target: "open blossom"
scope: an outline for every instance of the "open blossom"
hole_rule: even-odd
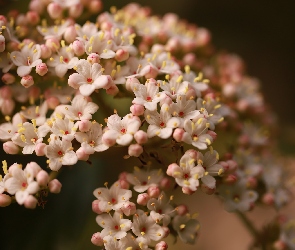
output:
[[[162,90],[163,88],[164,92],[164,93],[173,99],[177,99],[175,98],[179,95],[184,95],[187,93],[188,89],[188,84],[190,84],[186,81],[182,81],[183,77],[181,76],[183,75],[179,76],[175,75],[177,76],[173,76],[168,82],[164,80],[165,81],[158,81],[159,84]]]
[[[3,122],[0,126],[0,140],[6,141],[12,138],[12,136],[16,133],[19,128],[16,126],[24,121],[20,114],[18,113],[17,113],[13,116],[12,121],[11,123],[11,121],[4,123]]]

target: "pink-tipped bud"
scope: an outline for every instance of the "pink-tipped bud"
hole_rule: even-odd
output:
[[[217,188],[209,188],[207,185],[203,184],[201,186],[201,190],[205,193],[209,195],[211,195],[215,193],[216,189]]]
[[[5,194],[0,194],[0,207],[5,207],[10,205],[12,200],[10,196]]]
[[[107,131],[103,134],[102,138],[102,142],[106,145],[110,147],[114,145],[115,145],[116,141],[116,137],[115,137],[111,134],[107,132],[109,131]]]
[[[212,137],[213,141],[215,141],[217,137],[217,135],[214,131],[208,130],[207,133],[208,134]]]
[[[160,106],[165,105],[163,104],[170,105],[173,103],[173,102],[171,98],[171,96],[170,98],[167,94],[165,97],[166,98],[163,98],[160,102]]]
[[[5,16],[4,15],[0,15],[0,26],[6,26],[7,22],[7,20]]]
[[[44,143],[38,143],[35,148],[36,155],[39,156],[44,156],[45,154],[45,149],[47,145]]]
[[[5,49],[5,37],[2,35],[0,35],[0,52],[3,52]]]
[[[145,66],[145,71],[144,69],[145,74],[144,75],[146,79],[155,78],[157,77],[159,72],[157,68],[151,65],[147,65],[149,66]]]
[[[73,18],[77,18],[82,14],[83,10],[83,5],[81,3],[77,3],[79,4],[73,5],[69,8],[69,16]]]
[[[183,63],[186,65],[190,65],[190,66],[194,65],[194,64],[196,61],[196,57],[194,53],[190,53],[186,54],[183,58]]]
[[[273,193],[269,193],[271,192],[264,194],[262,198],[263,203],[267,205],[273,205],[274,203],[274,197]]]
[[[126,84],[125,86],[127,90],[133,92],[136,87],[140,84],[139,80],[136,78],[129,78],[126,80]]]
[[[141,130],[137,131],[134,135],[134,137],[137,143],[140,144],[145,144],[148,140],[148,138],[147,133]]]
[[[232,174],[229,175],[223,178],[223,182],[228,184],[232,184],[236,182],[238,178],[237,177],[236,175]]]
[[[57,97],[53,96],[52,96],[46,99],[46,101],[49,109],[50,109],[54,110],[60,103],[59,99]]]
[[[34,84],[34,80],[32,76],[30,75],[29,75],[22,77],[22,78],[20,83],[26,88],[30,87],[31,86]]]
[[[3,143],[3,150],[8,154],[15,155],[13,154],[18,154],[19,152],[19,147],[11,141],[6,141],[8,142]]]
[[[39,23],[40,19],[40,17],[38,13],[34,11],[28,11],[26,15],[26,17],[28,21],[31,25],[37,25]]]
[[[126,61],[129,57],[129,53],[128,51],[123,49],[120,49],[116,51],[115,59],[119,62]]]
[[[40,76],[44,76],[48,71],[48,68],[46,64],[44,63],[40,63],[40,64],[36,66],[36,73],[40,75]]]
[[[41,57],[42,59],[46,59],[50,57],[52,53],[51,49],[47,46],[44,44],[42,44],[41,47]]]
[[[185,132],[182,128],[176,128],[173,133],[173,137],[177,142],[181,142],[183,138],[183,136]]]
[[[10,87],[8,86],[2,86],[4,87],[0,88],[0,96],[4,99],[11,99],[12,97],[12,91]]]
[[[147,191],[147,192],[151,199],[152,198],[158,198],[161,192],[161,191],[158,186],[150,186]]]
[[[52,37],[52,38],[47,39],[45,43],[46,46],[53,52],[55,52],[59,50],[60,46],[59,40],[56,38]]]
[[[24,204],[24,206],[29,209],[35,209],[37,205],[38,201],[34,196],[30,195],[25,199]]]
[[[251,177],[247,177],[247,184],[246,184],[248,188],[255,189],[257,186],[257,178],[250,176]]]
[[[27,172],[28,172],[33,176],[35,177],[36,176],[38,172],[42,170],[40,166],[35,162],[31,162],[27,164],[26,167]]]
[[[185,205],[179,205],[179,206],[175,208],[177,209],[175,209],[178,215],[182,216],[187,214],[188,212],[188,207]]]
[[[39,3],[41,2],[38,0],[32,0],[31,2],[30,0],[29,8],[30,10],[35,11],[40,14],[42,14],[44,10],[44,5]]]
[[[131,113],[135,116],[139,116],[144,114],[144,106],[137,104],[133,104],[130,108]]]
[[[121,179],[118,181],[121,188],[124,189],[129,189],[130,185],[129,184],[126,180]]]
[[[175,163],[173,163],[169,165],[166,172],[168,174],[166,175],[173,176],[173,173],[177,171],[179,168],[179,166]]]
[[[9,73],[4,73],[6,74],[3,74],[2,78],[1,78],[3,82],[4,83],[8,85],[9,84],[11,84],[15,82],[15,76]]]
[[[92,64],[101,62],[100,61],[100,56],[99,55],[95,53],[92,53],[88,55],[87,60]]]
[[[129,173],[125,172],[121,172],[119,175],[119,180],[127,180],[127,174]]]
[[[111,22],[105,21],[103,22],[102,22],[100,26],[101,30],[106,31],[110,31],[112,29],[113,25]]]
[[[90,12],[95,14],[96,13],[100,12],[103,9],[103,5],[101,0],[90,0],[89,5],[89,10]]]
[[[76,154],[79,160],[87,161],[89,158],[89,154],[85,153],[84,149],[81,147],[76,151]]]
[[[128,154],[131,156],[138,157],[143,153],[143,149],[141,145],[137,144],[131,144],[130,146],[129,144],[128,150]]]
[[[54,2],[50,3],[47,7],[47,11],[51,18],[53,19],[57,19],[62,17],[62,13],[63,11],[62,7],[57,3]]]
[[[49,187],[49,191],[52,193],[60,193],[62,186],[62,185],[57,179],[53,179],[53,180],[49,182],[48,187]]]
[[[160,182],[160,186],[162,189],[166,189],[166,190],[171,188],[172,186],[172,182],[170,178],[166,177],[164,177]]]
[[[92,122],[88,120],[82,120],[80,121],[78,126],[80,131],[82,132],[86,132],[89,131],[90,127],[91,129],[92,123]]]
[[[138,195],[137,199],[137,203],[140,205],[146,206],[147,203],[150,198],[148,194],[146,193],[142,193]]]
[[[101,201],[97,200],[94,200],[92,203],[92,211],[98,214],[101,214],[102,212],[99,207],[99,202]]]
[[[160,241],[162,242],[157,243],[155,247],[155,250],[167,250],[168,248],[168,244],[164,241]]]
[[[178,50],[180,47],[180,43],[178,38],[174,37],[173,37],[171,38],[170,38],[166,44],[165,49],[170,52],[174,52]]]
[[[196,192],[187,187],[182,187],[182,191],[184,194],[191,195]]]
[[[103,246],[104,242],[100,232],[96,232],[98,233],[94,233],[92,236],[91,241],[95,246]]]
[[[15,103],[13,99],[3,99],[1,105],[1,111],[3,115],[11,115],[14,109],[15,105]]]
[[[193,149],[190,149],[186,151],[185,154],[185,155],[189,155],[189,157],[190,157],[196,161],[198,158],[199,152]]]
[[[119,91],[118,87],[114,84],[115,85],[113,85],[107,89],[106,88],[106,93],[110,95],[115,96]]]
[[[124,203],[120,210],[127,216],[129,216],[135,214],[136,210],[136,204],[132,202],[128,201]]]
[[[67,43],[71,43],[74,42],[77,36],[76,30],[74,26],[72,25],[68,27],[67,27],[64,34],[64,38]]]
[[[85,53],[85,49],[83,44],[82,41],[77,40],[73,42],[72,47],[72,48],[74,52],[77,56],[81,56]]]
[[[36,177],[37,182],[39,185],[39,186],[43,187],[47,186],[47,185],[49,181],[49,176],[47,172],[43,170],[42,170],[40,171],[39,171]]]

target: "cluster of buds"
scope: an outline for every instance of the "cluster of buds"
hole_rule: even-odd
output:
[[[149,249],[157,242],[154,248],[158,250],[169,248],[163,239],[170,233],[181,238],[184,243],[194,243],[199,226],[198,220],[188,214],[186,206],[176,206],[166,192],[172,192],[174,187],[181,187],[183,193],[191,195],[200,189],[207,194],[216,194],[223,200],[226,210],[244,212],[253,209],[256,203],[263,203],[279,209],[290,201],[290,196],[286,187],[284,171],[280,162],[273,157],[275,150],[275,140],[270,136],[275,129],[274,117],[264,103],[257,80],[246,75],[242,60],[235,55],[220,53],[212,54],[209,33],[206,29],[191,25],[170,13],[161,18],[152,16],[149,9],[132,3],[119,11],[113,6],[110,13],[105,12],[96,17],[96,22],[83,21],[83,9],[87,8],[90,14],[98,13],[102,8],[101,0],[32,0],[26,15],[13,11],[4,16],[0,16],[0,66],[3,85],[0,89],[0,102],[1,110],[0,139],[7,154],[33,154],[47,157],[47,167],[54,172],[61,170],[63,165],[74,165],[79,161],[89,161],[90,156],[119,146],[128,150],[124,161],[134,156],[143,165],[132,174],[121,173],[119,180],[109,188],[99,188],[94,191],[93,211],[98,213],[97,222],[103,230],[93,235],[92,242],[107,249]],[[61,185],[57,179],[51,180],[48,173],[35,163],[29,163],[23,171],[18,164],[13,164],[8,170],[6,161],[3,168],[5,176],[0,183],[0,206],[8,206],[13,199],[29,208],[34,208],[45,190],[55,193],[59,192]],[[125,110],[117,104],[118,98],[130,98]],[[126,114],[119,115],[117,109]],[[153,148],[159,149],[155,154]],[[136,199],[134,192],[139,193]],[[50,18],[46,20],[46,12]]]

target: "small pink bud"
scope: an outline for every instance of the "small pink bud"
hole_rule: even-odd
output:
[[[20,83],[26,88],[30,87],[31,86],[34,84],[34,80],[32,76],[30,75],[29,75],[22,77],[22,78]]]
[[[91,129],[92,123],[92,122],[88,120],[82,120],[80,121],[78,126],[80,131],[82,132],[86,132],[89,131],[90,127]]]
[[[102,137],[102,142],[106,145],[110,147],[114,145],[115,145],[116,141],[116,138],[111,135],[108,134],[110,133],[104,133]]]
[[[69,11],[69,16],[73,18],[77,18],[82,14],[83,10],[83,5],[80,3],[78,3],[78,4],[70,6]]]
[[[43,170],[42,170],[40,171],[39,171],[36,177],[37,182],[39,185],[39,186],[43,187],[47,186],[47,185],[49,181],[49,176],[47,172]]]
[[[270,193],[265,193],[262,198],[263,203],[267,205],[273,205],[274,203],[274,197],[273,193],[272,193],[268,192]]]
[[[135,116],[139,116],[144,114],[144,106],[137,104],[133,104],[130,108],[131,113]]]
[[[150,198],[148,194],[146,193],[142,193],[138,195],[137,199],[137,203],[140,205],[146,206],[147,203]]]
[[[196,61],[196,57],[194,53],[189,53],[185,55],[183,59],[184,64],[186,65],[190,65],[190,66],[194,65],[194,64]]]
[[[76,154],[79,160],[87,161],[89,158],[89,154],[86,154],[83,148],[81,146],[76,152]]]
[[[40,17],[38,13],[34,11],[28,11],[26,15],[26,17],[28,21],[31,25],[37,25],[39,23],[40,19]]]
[[[236,161],[232,160],[228,160],[227,162],[228,164],[228,168],[229,166],[228,171],[235,171],[238,167],[238,165]]]
[[[112,29],[113,25],[111,22],[105,21],[103,22],[102,22],[100,26],[101,30],[106,31],[110,31]]]
[[[146,69],[145,77],[146,79],[155,78],[157,77],[159,71],[158,70],[156,67],[149,65],[144,67],[148,69]]]
[[[15,76],[9,73],[5,73],[4,75],[3,73],[2,79],[3,83],[7,84],[11,84],[15,82]]]
[[[99,202],[101,201],[97,200],[94,200],[92,203],[92,211],[98,214],[101,214],[102,212],[99,207]]]
[[[232,84],[227,84],[223,86],[222,92],[224,96],[229,98],[234,96],[236,92],[237,88],[237,87]]]
[[[124,203],[120,210],[127,216],[129,216],[135,214],[136,210],[136,204],[135,204],[132,202],[128,201]]]
[[[0,194],[0,207],[5,207],[10,205],[12,200],[11,201],[11,197],[8,195],[4,194]]]
[[[128,78],[126,82],[126,85],[125,86],[127,90],[132,92],[134,91],[134,87],[135,89],[138,85],[139,84],[140,84],[139,80],[136,78]]]
[[[100,56],[99,55],[95,53],[92,53],[88,55],[87,60],[92,64],[101,62],[100,61]]]
[[[127,174],[129,173],[125,172],[121,172],[119,176],[119,180],[127,180]]]
[[[248,135],[241,135],[238,139],[239,144],[242,145],[248,145],[249,141],[250,141],[250,139]]]
[[[257,178],[251,176],[247,178],[247,184],[246,184],[248,188],[255,189],[257,186]]]
[[[39,3],[41,2],[38,0],[32,0],[31,2],[30,0],[29,8],[30,10],[35,11],[40,14],[42,14],[44,9],[44,5]]]
[[[53,38],[48,38],[45,43],[46,46],[53,52],[55,52],[59,50],[60,46],[59,40],[57,38],[51,37]]]
[[[211,195],[215,193],[216,189],[217,188],[209,188],[207,185],[203,184],[201,186],[201,190],[205,193],[209,195]]]
[[[92,13],[96,13],[100,12],[103,8],[103,5],[101,0],[90,0],[89,5],[89,11]]]
[[[62,17],[62,13],[63,11],[62,7],[57,3],[54,2],[50,3],[47,7],[47,11],[51,18],[54,19],[58,19]]]
[[[161,191],[158,186],[150,186],[147,191],[147,192],[151,199],[152,198],[158,198],[161,192]]]
[[[0,26],[5,26],[7,24],[7,20],[5,16],[4,15],[0,15]]]
[[[166,44],[165,49],[170,52],[174,52],[178,50],[180,46],[180,43],[178,38],[174,37],[173,37],[171,38],[170,38]]]
[[[119,62],[126,61],[129,57],[129,53],[128,51],[123,49],[120,49],[116,51],[116,54],[115,59]]]
[[[172,103],[172,101],[171,96],[170,98],[167,94],[165,97],[166,98],[163,98],[160,102],[160,104],[161,106],[165,104],[167,105],[171,105]]]
[[[0,35],[0,52],[3,52],[5,49],[5,39],[3,35]]]
[[[60,193],[62,186],[62,185],[57,179],[53,179],[53,180],[49,182],[48,187],[49,187],[49,191],[52,193]]]
[[[141,145],[137,144],[131,144],[130,146],[129,144],[128,150],[128,154],[131,156],[138,157],[143,153],[143,149]]]
[[[160,186],[162,189],[166,189],[166,190],[171,188],[172,184],[171,179],[166,177],[164,177],[160,182]]]
[[[177,142],[181,142],[183,138],[183,136],[185,132],[182,128],[176,128],[173,133],[173,137]]]
[[[67,27],[64,34],[64,38],[67,43],[71,43],[74,42],[77,36],[77,33],[75,28],[72,24],[72,26]]]
[[[185,155],[189,155],[189,157],[190,157],[196,161],[198,158],[199,152],[193,149],[190,149],[186,151],[185,154]]]
[[[179,205],[179,206],[175,208],[177,209],[175,209],[178,215],[182,216],[187,214],[188,212],[188,207],[185,205]]]
[[[170,229],[168,227],[164,226],[162,226],[162,228],[164,231],[164,233],[163,238],[164,238],[168,237],[170,233]]]
[[[40,75],[40,76],[44,76],[48,71],[47,65],[44,63],[40,63],[40,64],[36,66],[36,73]]]
[[[137,131],[134,135],[134,137],[137,143],[140,144],[145,144],[148,140],[148,138],[147,133],[142,130]]]
[[[118,87],[116,85],[112,85],[112,86],[107,89],[106,88],[106,93],[110,95],[115,96],[119,91]]]
[[[35,177],[36,176],[38,172],[42,170],[40,166],[35,162],[31,162],[26,165],[26,169],[29,173]]]
[[[44,44],[42,44],[41,47],[41,57],[42,59],[46,59],[50,57],[52,53],[51,49],[47,46]]]
[[[237,176],[233,174],[231,174],[229,175],[224,178],[223,179],[224,182],[228,184],[232,184],[236,182],[237,180]]]
[[[59,99],[57,97],[53,96],[52,96],[46,99],[46,101],[49,109],[50,109],[54,110],[60,103]]]
[[[167,250],[168,248],[168,244],[164,241],[160,241],[162,242],[157,243],[155,247],[155,250]]]
[[[182,187],[182,191],[184,194],[191,195],[194,193],[196,192],[194,190],[193,192],[190,188],[186,187]]]
[[[0,96],[4,99],[11,99],[12,97],[12,91],[10,87],[8,86],[2,86],[4,87],[0,88]]]
[[[102,237],[100,232],[96,232],[98,233],[93,234],[91,240],[92,243],[96,246],[102,246],[104,244],[103,237]]]
[[[85,49],[83,44],[82,41],[77,40],[73,42],[72,47],[72,48],[74,52],[77,56],[81,56],[85,53]]]
[[[39,156],[44,156],[45,154],[45,149],[47,145],[44,143],[38,143],[35,148],[36,155]]]
[[[3,99],[1,105],[1,111],[3,115],[11,115],[14,109],[15,105],[15,103],[13,99]]]
[[[6,141],[8,142],[3,143],[3,150],[8,154],[15,155],[13,154],[18,154],[19,152],[19,147],[11,141]]]
[[[208,130],[207,133],[209,135],[212,137],[213,141],[215,141],[217,137],[217,135],[214,131]]]
[[[34,196],[30,195],[29,195],[24,202],[24,206],[29,209],[35,209],[37,205],[38,201]]]
[[[175,163],[173,163],[169,165],[166,172],[168,174],[166,175],[173,176],[173,173],[179,169],[179,166]]]
[[[118,181],[121,188],[124,189],[129,189],[130,185],[128,184],[130,183],[125,180],[121,179]]]

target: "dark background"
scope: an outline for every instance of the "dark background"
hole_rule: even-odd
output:
[[[135,1],[145,5],[151,6],[155,14],[163,14],[169,12],[175,12],[182,18],[210,30],[212,34],[213,43],[217,48],[236,53],[242,57],[246,63],[249,75],[259,78],[262,84],[262,89],[266,100],[277,114],[280,122],[280,127],[285,143],[291,147],[294,145],[294,137],[293,126],[295,122],[294,99],[295,87],[295,1],[291,0],[280,1],[252,0],[243,1],[233,0],[183,0],[179,1],[157,0],[149,1]],[[119,169],[113,163],[106,165],[102,160],[96,162],[91,166],[84,164],[66,169],[60,176],[63,186],[62,193],[58,195],[51,195],[49,203],[44,209],[38,208],[34,211],[27,210],[22,207],[15,205],[5,208],[0,208],[0,249],[55,249],[96,249],[90,244],[86,245],[90,240],[91,236],[98,228],[95,223],[95,216],[91,211],[92,191],[106,180],[110,171],[118,173]],[[120,8],[130,1],[123,0],[109,0],[104,4],[107,11],[112,4]],[[4,14],[8,5],[13,2],[1,0],[0,14]],[[13,163],[15,159],[9,158],[1,152],[1,160],[8,159],[8,163]],[[17,160],[25,163],[31,161],[26,156]],[[22,0],[17,2],[18,5],[27,2]]]

